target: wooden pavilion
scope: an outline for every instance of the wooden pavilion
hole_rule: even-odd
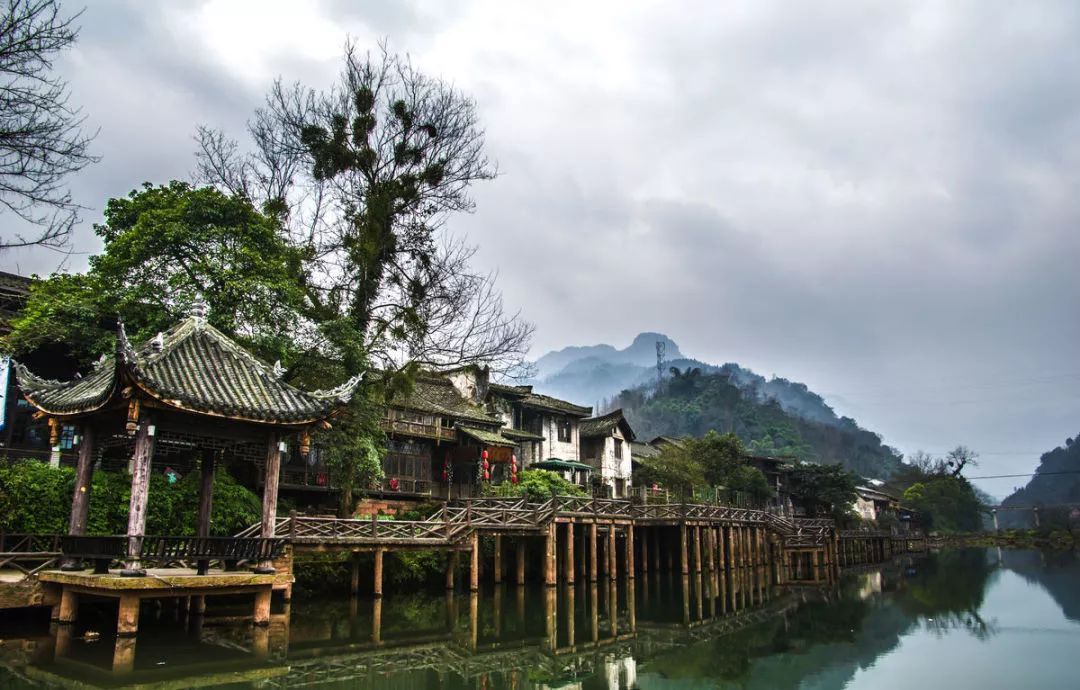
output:
[[[173,561],[199,561],[199,574],[205,574],[208,560],[224,558],[222,549],[237,548],[237,544],[215,543],[209,536],[215,462],[219,460],[265,462],[260,538],[274,538],[281,457],[290,442],[297,442],[302,456],[310,451],[310,430],[322,427],[347,404],[360,382],[359,376],[330,391],[305,392],[281,381],[281,365],[267,366],[207,322],[205,305],[198,303],[188,318],[138,347],[130,344],[120,323],[115,354],[103,357],[88,375],[64,382],[42,379],[18,363],[15,367],[22,394],[57,436],[62,426],[74,426],[78,441],[77,474],[67,542],[65,570],[81,570],[80,558],[95,559],[98,574],[106,574],[111,556],[123,561],[122,576],[145,575],[144,561],[151,546]],[[196,539],[164,545],[160,537],[145,536],[151,465],[155,458],[197,459],[201,467],[201,488]],[[93,467],[102,454],[126,456],[132,477],[127,533],[122,537],[85,537]],[[236,552],[233,559],[257,561],[256,573],[273,573],[270,554],[261,551],[252,558]]]

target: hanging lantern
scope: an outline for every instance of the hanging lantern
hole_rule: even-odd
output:
[[[490,473],[489,471],[485,469],[483,475],[484,480],[490,480]]]
[[[488,459],[484,459],[482,462],[482,466],[485,472],[486,472],[490,469],[490,465]]]
[[[517,469],[517,463],[516,454],[511,454],[511,461],[510,465],[512,473],[516,473]]]
[[[488,451],[486,449],[482,451],[481,458],[486,461],[488,459],[489,455]]]

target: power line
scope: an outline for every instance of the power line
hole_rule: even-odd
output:
[[[1057,475],[1065,475],[1080,474],[1080,470],[1066,470],[1064,471],[1032,472],[1033,473],[1014,474],[992,475],[981,476],[963,477],[969,480],[976,479],[987,479],[1010,478]]]

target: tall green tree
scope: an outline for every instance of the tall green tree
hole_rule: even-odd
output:
[[[857,497],[855,475],[838,465],[820,465],[805,463],[800,463],[789,472],[786,482],[793,501],[805,508],[810,517],[830,517],[841,523],[851,517],[853,507]]]
[[[300,253],[288,245],[276,220],[256,210],[246,198],[229,195],[211,187],[196,187],[176,181],[158,187],[148,184],[124,198],[111,199],[106,204],[104,222],[93,227],[103,242],[103,252],[90,258],[90,270],[84,275],[58,274],[32,285],[29,301],[21,316],[14,320],[7,345],[18,353],[48,342],[68,343],[83,363],[112,349],[110,318],[120,316],[132,337],[142,340],[170,327],[188,313],[196,300],[205,300],[210,308],[209,323],[270,357],[287,359],[296,349],[296,316],[301,294],[295,277]]]

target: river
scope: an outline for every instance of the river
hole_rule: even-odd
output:
[[[190,617],[174,607],[145,608],[137,640],[118,640],[108,627],[116,612],[89,610],[71,630],[52,628],[41,616],[7,616],[0,624],[0,687],[248,687],[497,689],[502,688],[692,688],[791,689],[1078,688],[1080,681],[1075,655],[1080,652],[1080,558],[1073,554],[968,549],[919,556],[843,573],[838,581],[823,586],[769,587],[764,571],[747,571],[735,579],[657,575],[635,581],[553,588],[503,586],[487,588],[478,595],[430,593],[395,594],[379,599],[298,595],[290,606],[276,606],[269,629],[253,629],[243,616],[250,613],[250,602],[213,602],[205,618]]]

